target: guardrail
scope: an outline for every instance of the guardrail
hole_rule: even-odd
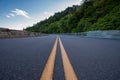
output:
[[[98,38],[102,38],[115,39],[120,39],[120,30],[103,30],[105,31],[100,30],[98,31],[90,31],[86,32],[74,33],[66,33],[62,35],[74,35],[83,37],[87,37]]]

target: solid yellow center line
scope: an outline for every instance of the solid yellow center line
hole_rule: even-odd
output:
[[[65,76],[65,80],[78,80],[78,79],[75,73],[71,63],[70,62],[66,52],[62,43],[61,39],[59,38],[60,47],[61,51],[62,59],[64,70]]]
[[[58,37],[57,37],[53,47],[50,55],[44,69],[42,74],[40,80],[52,80],[53,78],[54,65],[55,61],[56,51],[58,39]]]

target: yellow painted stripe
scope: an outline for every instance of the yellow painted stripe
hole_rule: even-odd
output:
[[[65,76],[65,80],[78,80],[78,79],[75,73],[71,63],[70,62],[66,52],[62,43],[61,39],[59,38],[60,47],[61,51],[62,59],[64,70]]]
[[[55,61],[56,51],[58,41],[58,37],[57,37],[53,47],[50,55],[44,69],[42,74],[40,80],[52,80],[53,78],[54,65]]]

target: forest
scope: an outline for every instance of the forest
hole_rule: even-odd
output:
[[[25,30],[28,31],[32,32],[49,33],[74,33],[90,31],[101,30],[120,30],[120,0],[84,0],[84,2],[80,5],[74,5],[71,7],[66,8],[64,11],[58,12],[54,14],[55,15],[49,17],[49,18],[44,20],[37,23],[32,26],[27,27]]]

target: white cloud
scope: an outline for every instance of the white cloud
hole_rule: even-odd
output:
[[[83,0],[69,0],[68,4],[69,6],[76,5],[80,5],[82,1]]]
[[[28,19],[32,19],[31,18],[27,12],[23,10],[18,9],[14,9],[16,10],[10,11],[12,12],[5,16],[8,18],[13,17],[19,15],[17,16],[22,16]]]
[[[8,18],[10,18],[10,16],[8,15],[5,16]]]
[[[51,12],[44,12],[45,15],[53,15],[53,13]]]
[[[13,17],[16,16],[12,13],[11,13],[8,15]]]
[[[10,14],[6,15],[7,18],[14,17],[16,15],[12,13],[8,13]]]
[[[29,19],[31,19],[31,18],[26,11],[18,9],[13,10],[15,11],[10,11],[12,12],[16,15],[23,16]]]
[[[46,18],[48,18],[54,14],[55,13],[49,12],[44,12],[43,14],[45,15],[42,15]]]

